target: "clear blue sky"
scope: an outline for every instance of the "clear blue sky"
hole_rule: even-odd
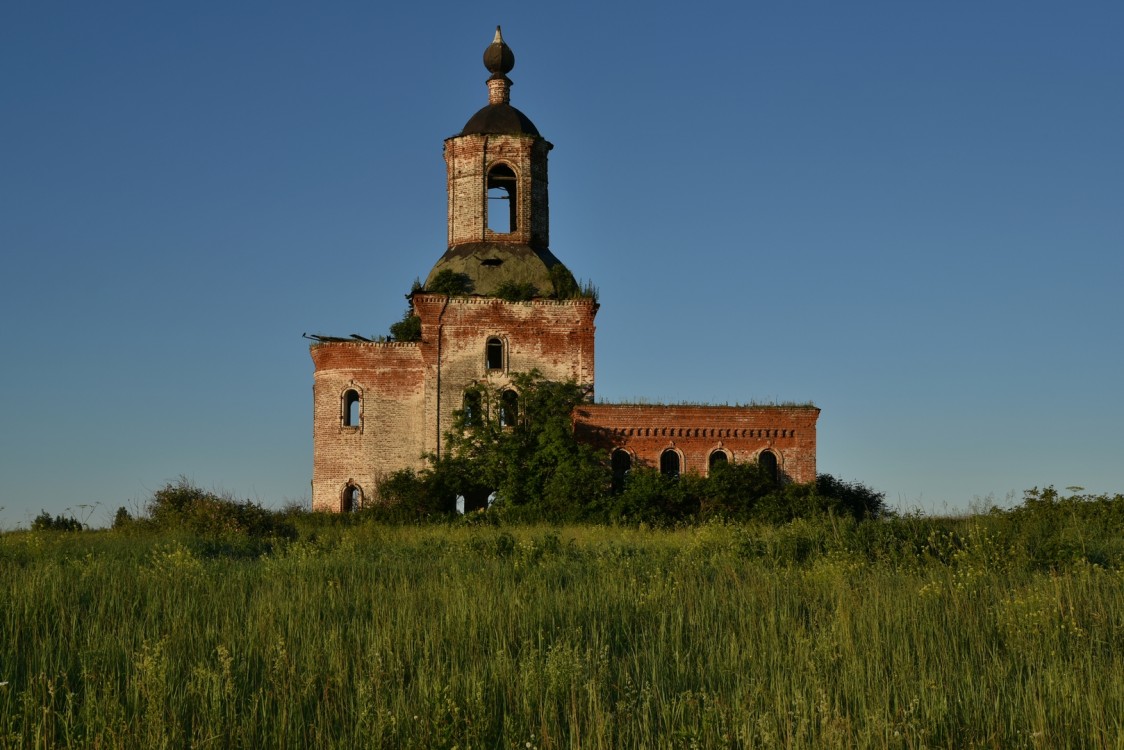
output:
[[[487,101],[482,54],[498,22],[516,55],[512,100],[556,146],[551,156],[552,250],[579,276],[601,287],[596,363],[598,398],[734,402],[807,399],[820,406],[819,470],[885,490],[891,504],[950,512],[1047,484],[1124,492],[1124,300],[1124,3],[1003,2],[570,3],[153,3],[5,3],[0,8],[0,317],[6,337],[0,386],[0,529],[26,525],[39,511],[88,513],[99,524],[181,474],[198,484],[275,506],[310,495],[312,365],[301,332],[380,335],[401,315],[412,279],[425,275],[445,249],[444,140]]]

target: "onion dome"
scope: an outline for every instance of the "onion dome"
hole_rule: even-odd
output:
[[[484,66],[495,76],[504,76],[513,69],[515,60],[514,54],[508,45],[503,41],[500,26],[497,27],[493,42],[486,49],[483,56]]]
[[[492,75],[487,81],[489,92],[489,104],[473,115],[461,131],[459,135],[480,134],[500,134],[540,136],[539,132],[529,118],[517,109],[510,105],[510,88],[513,84],[506,74],[514,68],[515,56],[511,49],[503,40],[500,27],[497,26],[494,40],[486,49],[483,56],[483,61],[486,68]]]

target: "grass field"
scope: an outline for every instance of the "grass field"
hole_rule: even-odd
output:
[[[0,536],[0,741],[2,747],[709,748],[1124,747],[1124,580],[1120,536],[1084,521],[1042,534],[986,514],[956,521],[909,518],[880,522],[798,521],[782,526],[705,525],[674,530],[581,527],[404,526],[304,524],[298,540],[264,548],[159,531],[9,532]]]

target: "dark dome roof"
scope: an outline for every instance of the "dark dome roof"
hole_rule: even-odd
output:
[[[540,136],[539,131],[527,116],[508,103],[488,104],[472,116],[459,135],[484,134],[524,135]]]

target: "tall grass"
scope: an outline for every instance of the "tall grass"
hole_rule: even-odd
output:
[[[508,748],[747,747],[1124,747],[1124,581],[1116,557],[1075,556],[1058,565],[1041,565],[993,519],[983,516],[954,524],[905,519],[890,524],[799,521],[782,527],[709,525],[672,531],[580,527],[546,528],[323,526],[260,557],[236,554],[193,537],[157,532],[11,533],[0,536],[0,741],[3,747],[267,747]]]

